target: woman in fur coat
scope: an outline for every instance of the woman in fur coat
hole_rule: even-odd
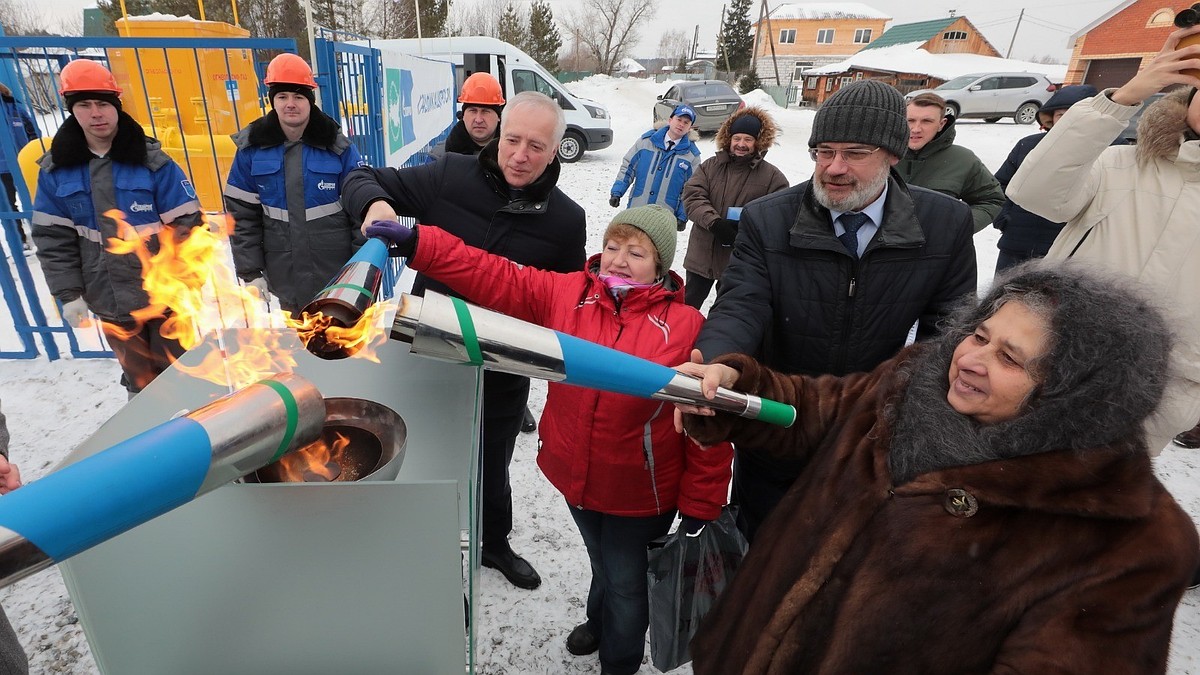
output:
[[[1163,316],[1121,282],[1072,266],[1055,267],[1039,262],[1017,268],[979,303],[956,312],[941,339],[908,348],[873,371],[839,378],[779,375],[743,355],[722,356],[715,365],[690,364],[679,369],[705,377],[706,392],[721,384],[798,406],[798,422],[791,430],[772,427],[701,408],[684,408],[683,427],[701,444],[727,439],[810,462],[762,528],[742,567],[691,643],[696,675],[751,673],[1165,673],[1174,611],[1197,563],[1197,528],[1154,476],[1141,423],[1160,401],[1168,370],[1171,338]]]

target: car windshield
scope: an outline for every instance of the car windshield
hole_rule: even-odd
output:
[[[975,75],[969,75],[967,76],[961,76],[950,80],[935,88],[935,91],[940,90],[951,90],[962,89],[979,77]]]
[[[685,89],[685,98],[689,100],[717,98],[732,97],[737,95],[735,91],[727,84],[723,83],[709,83],[702,85],[695,85]]]

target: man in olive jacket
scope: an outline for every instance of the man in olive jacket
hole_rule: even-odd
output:
[[[779,169],[763,158],[774,142],[777,129],[775,122],[766,111],[758,107],[749,107],[736,112],[723,123],[716,135],[717,155],[703,162],[683,189],[683,200],[687,215],[693,224],[683,265],[686,270],[685,302],[698,309],[703,305],[713,285],[727,266],[738,227],[741,208],[755,199],[788,187],[788,180]]]
[[[945,100],[935,94],[925,92],[907,103],[907,121],[909,129],[908,150],[895,167],[898,174],[911,185],[915,185],[938,191],[961,200],[971,207],[975,233],[991,224],[1005,202],[1003,189],[988,169],[971,150],[955,144],[955,117],[945,115]]]
[[[839,375],[870,370],[901,350],[915,326],[917,339],[934,336],[938,322],[963,295],[974,293],[977,277],[970,210],[961,202],[929,190],[909,186],[888,170],[908,148],[904,101],[894,87],[866,79],[843,88],[818,109],[809,143],[817,163],[813,179],[754,201],[743,210],[731,260],[696,345],[705,362],[727,353],[747,353],[784,374]],[[755,531],[804,468],[803,461],[776,459],[763,452],[737,447],[733,479],[734,500],[740,505],[739,526],[752,542]]]
[[[522,265],[564,273],[582,270],[585,262],[586,221],[583,209],[556,187],[560,166],[555,154],[566,126],[561,109],[551,98],[537,92],[523,92],[509,99],[501,125],[500,137],[487,145],[477,157],[451,153],[436,162],[403,169],[361,168],[350,173],[342,187],[342,199],[348,213],[363,220],[364,227],[376,220],[396,220],[399,213],[443,228],[473,246],[504,256]],[[509,547],[508,536],[512,528],[512,501],[508,470],[530,390],[528,378],[488,371],[484,376],[481,466],[482,564],[500,571],[513,585],[532,590],[542,581],[535,569]],[[412,290],[421,296],[428,289],[449,294],[448,287],[418,275]]]

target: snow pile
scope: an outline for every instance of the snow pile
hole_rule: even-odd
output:
[[[778,6],[770,12],[770,19],[775,20],[810,20],[833,19],[891,19],[890,15],[862,3],[852,2],[820,2],[816,3],[786,3]]]

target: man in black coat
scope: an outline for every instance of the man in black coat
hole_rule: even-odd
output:
[[[996,275],[1013,266],[1030,259],[1044,257],[1065,223],[1055,223],[1030,212],[1006,199],[992,226],[1003,232],[997,244],[999,251],[996,266]],[[1038,111],[1038,117],[1045,131],[1019,139],[994,177],[1005,190],[1029,153],[1040,143],[1054,123],[1074,104],[1097,94],[1097,89],[1090,85],[1072,85],[1058,89]]]
[[[350,173],[342,188],[342,200],[348,212],[362,218],[363,228],[377,220],[396,220],[399,213],[444,228],[469,244],[529,266],[560,272],[575,272],[585,265],[585,211],[556,187],[560,166],[555,154],[566,125],[562,111],[552,99],[540,93],[524,92],[509,99],[499,138],[486,146],[478,156],[451,154],[434,163],[403,169],[361,168]],[[512,527],[512,502],[508,471],[530,388],[528,378],[487,371],[484,381],[482,445],[482,563],[502,572],[512,584],[529,589],[536,588],[542,579],[530,564],[512,551],[507,539]],[[444,286],[418,275],[412,290],[419,296],[427,289],[449,293]]]
[[[818,109],[809,143],[816,168],[812,180],[756,200],[744,207],[731,261],[720,279],[720,290],[696,344],[704,361],[728,353],[747,353],[773,368],[787,373],[840,375],[869,370],[895,354],[915,334],[917,340],[934,335],[937,321],[964,295],[974,292],[977,280],[971,210],[964,203],[937,192],[907,185],[891,170],[907,150],[909,133],[904,100],[894,87],[867,79],[844,87]],[[739,525],[749,540],[799,473],[803,464],[768,457],[769,449],[737,448],[733,481],[733,500],[740,505]]]

